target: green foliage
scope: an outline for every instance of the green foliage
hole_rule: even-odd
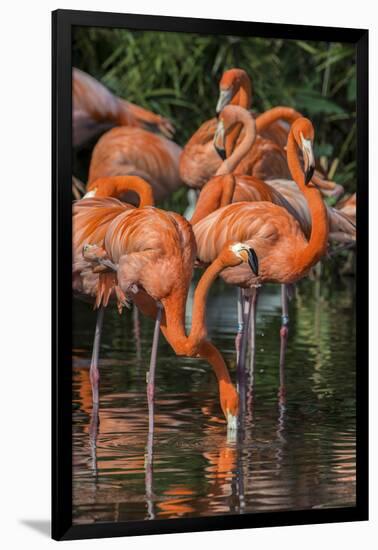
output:
[[[260,112],[277,105],[292,106],[311,118],[316,128],[317,155],[322,157],[322,165],[328,169],[332,167],[334,179],[345,186],[347,190],[354,191],[356,182],[355,103],[356,94],[355,51],[351,45],[345,44],[274,39],[159,32],[133,32],[121,29],[77,28],[74,33],[73,63],[102,82],[118,95],[171,119],[177,129],[175,139],[182,146],[204,121],[214,116],[219,80],[224,70],[233,67],[242,67],[251,77],[254,91],[253,109]],[[181,207],[182,197],[179,191],[178,199]],[[175,208],[175,199],[169,207]]]

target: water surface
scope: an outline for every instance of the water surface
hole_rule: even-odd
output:
[[[74,302],[73,419],[73,499],[75,523],[109,522],[161,518],[189,517],[271,511],[351,506],[355,505],[355,345],[354,280],[346,278],[333,283],[305,280],[297,286],[296,297],[290,304],[291,323],[285,369],[279,369],[280,290],[278,286],[266,286],[259,299],[256,361],[249,383],[244,429],[236,439],[228,437],[225,423],[219,405],[216,379],[207,363],[196,359],[178,358],[161,336],[156,378],[155,434],[147,453],[148,433],[146,379],[153,326],[150,320],[141,318],[138,328],[129,310],[120,318],[114,309],[106,311],[101,352],[100,421],[97,439],[93,425],[89,368],[95,315],[88,303]],[[217,281],[209,297],[208,318],[209,334],[224,355],[235,382],[236,290]]]

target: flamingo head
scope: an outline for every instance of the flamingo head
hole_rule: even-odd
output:
[[[220,113],[225,106],[230,103],[235,96],[243,85],[246,88],[250,91],[251,85],[248,75],[243,69],[234,68],[224,72],[221,78],[219,85],[219,94],[218,101],[216,107],[216,114]]]
[[[292,129],[295,140],[303,155],[304,166],[305,182],[307,186],[310,182],[315,170],[315,160],[313,151],[314,133],[314,127],[309,119],[302,117],[293,122]]]
[[[214,135],[213,144],[219,156],[225,161],[226,155],[226,138],[236,127],[239,136],[243,126],[246,132],[252,132],[255,136],[255,122],[251,113],[246,109],[238,105],[226,105],[219,114],[216,130]]]
[[[239,265],[242,263],[246,263],[257,277],[259,273],[259,264],[257,255],[253,248],[244,243],[237,242],[226,246],[223,251],[223,260],[227,267],[231,267]]]
[[[227,421],[227,425],[228,431],[235,431],[237,428],[237,422],[239,407],[239,398],[238,394],[236,390],[232,384],[225,385],[220,385],[220,399],[221,407]]]
[[[105,177],[101,178],[98,178],[90,183],[87,187],[88,190],[84,198],[92,197],[96,197],[100,198],[116,196],[116,179],[113,177]]]

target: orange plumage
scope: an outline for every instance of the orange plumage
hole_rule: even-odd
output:
[[[218,175],[209,180],[202,189],[191,221],[194,224],[216,209],[233,202],[248,201],[268,201],[286,208],[291,215],[298,221],[305,236],[309,238],[311,231],[311,216],[306,199],[296,183],[292,180],[278,179],[264,182],[252,176],[236,174],[235,167],[242,165],[246,156],[255,143],[257,122],[253,119],[252,115],[240,107],[227,105],[223,110],[219,117],[218,127],[214,137],[214,145],[220,150],[225,150],[228,132],[237,124],[243,124],[243,138],[216,171]],[[326,206],[330,227],[330,239],[335,240],[340,239],[351,242],[355,242],[355,224],[342,213],[333,208]],[[319,181],[319,186],[328,190],[330,182]],[[312,181],[317,181],[312,175]]]
[[[155,200],[163,199],[182,185],[179,174],[178,166],[181,149],[176,143],[161,136],[146,131],[140,128],[118,127],[106,132],[99,140],[93,150],[90,165],[87,189],[91,189],[93,182],[99,178],[118,175],[137,175],[147,181],[152,187]]]
[[[168,120],[136,105],[126,101],[114,95],[103,85],[88,74],[76,68],[73,68],[72,75],[73,99],[73,144],[76,148],[114,126],[126,126],[139,127],[149,130],[160,132],[170,138],[173,133],[173,128]]]
[[[278,107],[256,117],[258,136],[255,142],[243,159],[234,169],[235,173],[252,175],[261,179],[273,177],[289,177],[284,149],[287,139],[288,129],[283,121],[293,122],[302,115],[293,109],[285,107]],[[184,147],[180,160],[180,175],[184,182],[191,187],[200,188],[213,176],[221,165],[221,161],[214,150],[212,143],[218,120],[214,118],[204,123],[193,135]],[[231,69],[223,74],[220,84],[220,95],[217,108],[217,113],[227,105],[237,105],[247,110],[250,109],[252,97],[250,80],[246,72],[239,69]],[[240,125],[235,125],[227,139],[227,148],[228,152],[244,137]]]
[[[300,164],[297,148],[305,143],[307,155],[309,146],[313,139],[313,128],[309,120],[301,118],[293,124],[289,134],[288,147],[288,157],[289,167],[293,177],[307,201],[311,216],[312,228],[309,240],[307,240],[297,220],[285,209],[269,202],[231,204],[214,212],[195,225],[193,229],[196,237],[199,259],[206,263],[212,261],[224,243],[230,240],[239,240],[246,243],[255,250],[259,261],[259,272],[257,277],[242,265],[222,272],[221,276],[229,283],[244,287],[259,285],[264,282],[293,283],[308,273],[309,269],[325,254],[328,236],[328,219],[327,212],[319,191],[307,185]]]
[[[226,418],[234,424],[238,411],[238,395],[230,379],[227,367],[220,353],[207,338],[205,318],[206,299],[210,286],[219,273],[229,266],[239,265],[245,259],[235,255],[232,249],[226,244],[202,277],[197,287],[194,300],[191,332],[187,337],[185,330],[185,310],[194,261],[197,252],[195,240],[191,225],[180,215],[150,207],[134,208],[113,198],[94,198],[83,199],[74,205],[74,277],[76,290],[96,297],[96,307],[106,306],[113,292],[122,299],[131,298],[143,313],[155,319],[157,312],[157,303],[162,304],[164,312],[161,324],[161,329],[167,340],[177,354],[204,358],[211,364],[218,379],[221,406]],[[93,261],[97,258],[106,258],[115,266],[116,272],[96,274],[93,269]],[[94,253],[83,255],[82,247],[89,244],[96,245]]]
[[[150,186],[140,178],[133,176],[119,176],[108,178],[96,179],[90,193],[92,196],[75,202],[73,208],[73,288],[77,293],[95,298],[97,307],[100,303],[106,306],[113,292],[120,298],[113,273],[106,273],[98,274],[94,272],[92,263],[85,259],[83,255],[83,247],[88,244],[103,247],[106,232],[111,221],[120,214],[134,208],[131,204],[119,201],[117,197],[131,190],[138,195],[140,206],[153,205],[153,199]]]

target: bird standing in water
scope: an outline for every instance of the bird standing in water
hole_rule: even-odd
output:
[[[283,207],[298,221],[305,236],[309,239],[311,232],[311,216],[307,201],[297,184],[291,180],[274,180],[262,181],[253,176],[234,174],[234,168],[241,163],[253,146],[256,136],[256,122],[251,114],[238,106],[227,105],[219,116],[218,126],[214,138],[214,145],[220,156],[224,159],[215,176],[208,181],[201,191],[191,221],[193,226],[213,211],[228,204],[244,201],[251,201],[255,202],[268,201]],[[355,225],[342,213],[333,208],[326,206],[330,229],[330,238],[335,239],[339,234],[351,242],[355,242]],[[228,157],[226,155],[226,144],[228,132],[232,130],[236,124],[241,124],[243,128],[243,137]],[[239,354],[244,326],[242,311],[245,307],[242,289],[239,293],[238,312],[238,334],[236,340],[237,356],[243,358],[243,354]],[[281,291],[282,307],[282,322],[281,333],[287,336],[288,324],[288,306],[287,297],[288,289],[284,286]],[[328,183],[320,179],[319,188],[328,190]],[[255,304],[256,298],[254,294],[253,303]]]
[[[226,241],[231,240],[244,242],[256,252],[258,259],[258,275],[254,275],[243,266],[226,269],[220,275],[227,282],[252,291],[246,320],[249,325],[250,311],[256,295],[256,288],[265,282],[291,284],[304,277],[326,252],[329,232],[327,211],[320,193],[311,182],[315,166],[313,151],[314,130],[310,120],[301,117],[295,121],[290,129],[287,146],[287,156],[289,168],[293,179],[306,199],[311,216],[311,233],[307,239],[297,219],[284,208],[270,202],[241,202],[222,207],[197,223],[193,227],[198,249],[198,258],[205,264],[211,262]],[[299,151],[302,152],[304,164],[303,170],[300,162]]]
[[[96,306],[102,312],[112,294],[116,294],[120,304],[131,299],[143,313],[156,320],[147,387],[149,410],[149,429],[153,430],[154,379],[155,375],[159,327],[177,355],[205,358],[212,366],[218,381],[221,407],[230,428],[236,428],[238,408],[238,395],[231,381],[226,364],[216,347],[207,339],[205,316],[207,293],[213,281],[223,269],[245,262],[256,269],[256,265],[250,259],[254,257],[249,247],[239,243],[226,243],[212,264],[203,275],[195,292],[191,330],[188,337],[185,332],[185,308],[196,252],[195,240],[190,224],[178,214],[149,207],[138,208],[124,207],[116,216],[112,209],[119,208],[119,202],[112,198],[87,198],[77,203],[75,253],[84,245],[84,253],[73,266],[86,294],[96,294]],[[98,353],[99,339],[95,338],[94,359],[91,364],[91,379],[94,401],[98,401]],[[101,330],[102,320],[96,334]]]
[[[110,222],[122,213],[136,207],[120,201],[116,197],[126,192],[132,191],[139,196],[139,207],[154,205],[150,186],[140,178],[133,176],[125,177],[117,176],[117,177],[98,179],[91,191],[82,199],[74,203],[73,208],[73,289],[76,294],[93,300],[98,308],[90,371],[93,393],[93,402],[98,405],[98,382],[99,378],[98,361],[104,312],[111,298],[115,298],[120,310],[127,304],[126,298],[117,284],[114,274],[105,264],[93,266],[93,262],[104,261],[105,257],[101,252],[105,235]],[[85,255],[82,253],[85,247]]]

